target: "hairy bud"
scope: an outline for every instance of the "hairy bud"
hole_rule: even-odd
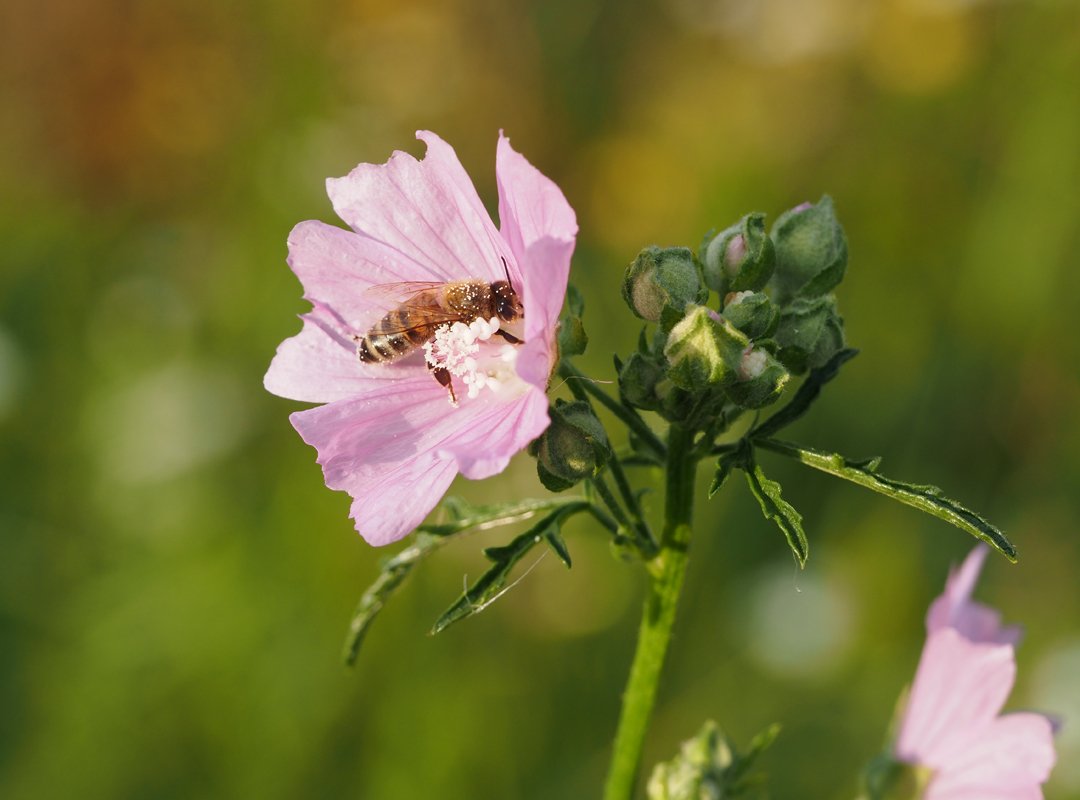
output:
[[[779,320],[780,311],[764,293],[744,291],[727,294],[722,314],[728,321],[752,340],[767,337],[774,332]]]
[[[687,304],[705,301],[706,292],[701,281],[698,266],[690,249],[681,247],[663,248],[651,246],[642,250],[626,270],[622,288],[623,297],[635,315],[650,322],[661,322],[663,318],[680,319]]]
[[[550,409],[551,423],[541,436],[530,445],[530,452],[537,457],[537,469],[541,481],[550,491],[562,491],[597,473],[606,463],[609,453],[609,446],[605,431],[587,403],[580,401],[570,402],[559,401]]]
[[[842,281],[847,263],[847,243],[843,230],[836,218],[831,198],[826,195],[815,205],[803,204],[782,214],[774,224],[771,235],[776,251],[776,265],[771,284],[775,290],[775,298],[782,306],[795,297],[817,297],[827,293]]]
[[[728,321],[712,310],[702,306],[696,306],[688,310],[684,318],[672,328],[664,349],[668,362],[668,377],[678,387],[691,392],[732,383],[736,378],[743,352],[750,344],[749,339]]]
[[[779,348],[778,358],[792,373],[801,374],[808,370],[822,366],[845,345],[843,321],[837,310],[835,296],[830,295],[816,298],[799,298],[783,309],[774,338]]]
[[[736,224],[720,232],[706,236],[699,251],[705,281],[708,287],[723,296],[729,292],[758,291],[764,287],[772,275],[775,264],[774,243],[765,233],[764,214],[755,212],[745,216]]]

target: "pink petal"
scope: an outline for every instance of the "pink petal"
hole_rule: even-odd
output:
[[[500,135],[497,152],[496,168],[499,191],[499,214],[502,232],[524,273],[524,300],[526,307],[526,340],[534,338],[545,328],[550,331],[558,318],[565,295],[571,257],[578,228],[575,215],[558,186],[540,172],[512,148],[507,137]]]
[[[318,301],[314,301],[314,311],[302,316],[305,325],[299,334],[282,342],[264,378],[264,388],[277,395],[307,402],[330,402],[361,394],[383,381],[396,380],[404,376],[427,375],[428,371],[419,358],[412,358],[390,365],[368,365],[359,361],[350,328],[336,312]]]
[[[421,131],[416,136],[428,144],[427,156],[419,161],[404,152],[395,152],[385,165],[360,164],[345,177],[327,180],[327,190],[337,214],[356,231],[389,246],[410,262],[407,280],[461,280],[472,277],[494,282],[503,276],[502,256],[514,267],[512,254],[492,222],[452,148],[434,133]]]
[[[460,434],[445,446],[444,452],[455,459],[462,474],[469,479],[480,480],[499,473],[504,469],[513,455],[523,449],[546,429],[550,421],[548,413],[548,400],[543,389],[532,389],[524,395],[509,403],[500,402],[490,403],[486,411],[476,402],[459,410],[477,409],[463,425]]]
[[[1015,681],[1014,652],[1012,646],[971,642],[951,628],[943,628],[930,634],[922,652],[898,738],[896,752],[901,760],[933,767],[943,766],[950,756],[952,744],[958,740],[966,740],[988,725],[1001,709]]]
[[[934,781],[935,787],[953,792],[982,790],[984,797],[991,789],[1016,791],[1005,796],[1014,797],[1030,796],[1030,791],[1048,779],[1056,758],[1053,743],[1053,730],[1050,721],[1042,715],[1030,713],[1015,713],[1000,717],[965,740],[958,739],[943,756],[946,760]]]
[[[1002,626],[1000,613],[986,605],[972,601],[971,596],[989,550],[985,544],[979,544],[972,550],[959,569],[951,571],[943,594],[933,602],[928,612],[926,621],[928,633],[946,627],[952,627],[974,642],[991,642],[1001,644],[1018,644],[1022,636],[1022,628],[1018,626]]]
[[[448,410],[445,391],[428,376],[419,375],[368,387],[362,395],[293,414],[289,419],[305,441],[316,448],[328,488],[346,491],[354,498],[351,513],[358,531],[372,545],[383,545],[401,538],[413,530],[441,498],[458,470],[452,459],[439,459],[435,452],[446,429],[441,423]]]

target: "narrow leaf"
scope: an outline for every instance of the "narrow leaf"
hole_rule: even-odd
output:
[[[550,528],[544,535],[545,540],[561,561],[568,569],[572,567],[571,556],[560,531],[556,528]]]
[[[379,576],[363,594],[351,621],[343,650],[344,661],[349,667],[354,664],[365,636],[370,626],[389,598],[404,581],[417,564],[449,540],[445,537],[420,532],[411,544],[383,564]]]
[[[842,365],[857,355],[859,350],[848,348],[839,351],[823,366],[811,371],[794,396],[786,405],[764,422],[753,429],[749,435],[752,438],[771,436],[803,416],[820,394],[823,386],[837,376]]]
[[[438,618],[432,629],[431,634],[440,633],[452,624],[476,613],[498,598],[505,589],[510,574],[516,564],[538,543],[546,540],[559,553],[558,547],[550,541],[548,534],[553,531],[557,536],[563,520],[575,513],[588,509],[589,503],[580,500],[574,505],[568,505],[551,512],[526,531],[504,546],[490,547],[484,550],[484,555],[495,563],[478,579]],[[562,544],[562,549],[566,556],[564,562],[569,566],[569,555]]]
[[[531,499],[513,503],[473,506],[456,497],[446,497],[441,505],[449,518],[447,523],[422,525],[410,544],[382,564],[379,575],[363,594],[353,615],[343,648],[343,659],[349,667],[355,663],[365,636],[374,620],[389,599],[404,582],[414,567],[455,535],[471,530],[484,530],[527,519],[539,513],[555,509],[561,512],[572,513],[589,507],[581,498],[563,498]]]
[[[800,567],[804,567],[808,552],[808,541],[802,526],[802,518],[798,511],[781,497],[781,488],[780,484],[767,478],[757,463],[752,463],[745,467],[748,483],[752,492],[760,504],[762,512],[766,518],[772,520],[779,528],[784,535],[798,562]]]
[[[838,454],[826,453],[792,443],[769,439],[754,440],[756,445],[793,458],[811,467],[855,483],[944,520],[994,547],[1011,561],[1016,561],[1016,548],[1002,531],[983,517],[944,495],[938,487],[906,483],[888,478],[872,470],[865,464],[849,460]]]
[[[447,536],[469,529],[485,530],[528,519],[539,513],[563,507],[576,505],[582,502],[579,497],[530,499],[509,503],[485,505],[470,505],[458,498],[448,497],[443,502],[443,507],[449,510],[451,518],[449,522],[438,524],[427,524],[420,526],[417,530],[439,536]]]

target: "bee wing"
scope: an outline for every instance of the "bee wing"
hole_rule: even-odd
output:
[[[444,282],[407,281],[402,282],[379,284],[368,287],[363,293],[365,297],[389,309],[407,303],[418,295],[425,292],[437,290],[446,284]]]

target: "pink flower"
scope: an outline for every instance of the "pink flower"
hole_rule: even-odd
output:
[[[1040,785],[1048,778],[1055,759],[1052,721],[1037,713],[999,714],[1016,680],[1015,647],[1022,633],[1017,626],[1002,626],[999,612],[971,600],[971,594],[989,548],[979,544],[959,569],[950,573],[944,593],[931,606],[927,616],[928,637],[922,653],[894,750],[898,760],[930,770],[931,775],[924,800],[1025,800],[1043,797]]]
[[[558,187],[538,171],[500,134],[496,157],[500,228],[494,226],[453,149],[432,132],[417,132],[428,148],[422,161],[396,151],[385,165],[361,164],[345,177],[326,181],[333,207],[352,232],[316,221],[301,222],[289,235],[289,262],[313,306],[299,334],[281,344],[263,382],[269,391],[291,399],[327,404],[289,417],[304,441],[316,448],[328,487],[348,492],[353,499],[350,514],[362,536],[373,545],[389,544],[415,529],[441,498],[457,473],[479,480],[504,470],[510,458],[549,426],[546,385],[557,355],[554,333],[564,298],[577,229],[575,215]],[[357,343],[393,306],[374,286],[405,282],[505,281],[507,277],[524,305],[523,323],[513,333],[525,343],[511,344],[496,335],[499,318],[441,329],[439,339],[392,363],[361,363]],[[448,405],[448,391],[435,380],[425,358],[450,369],[459,404]]]

